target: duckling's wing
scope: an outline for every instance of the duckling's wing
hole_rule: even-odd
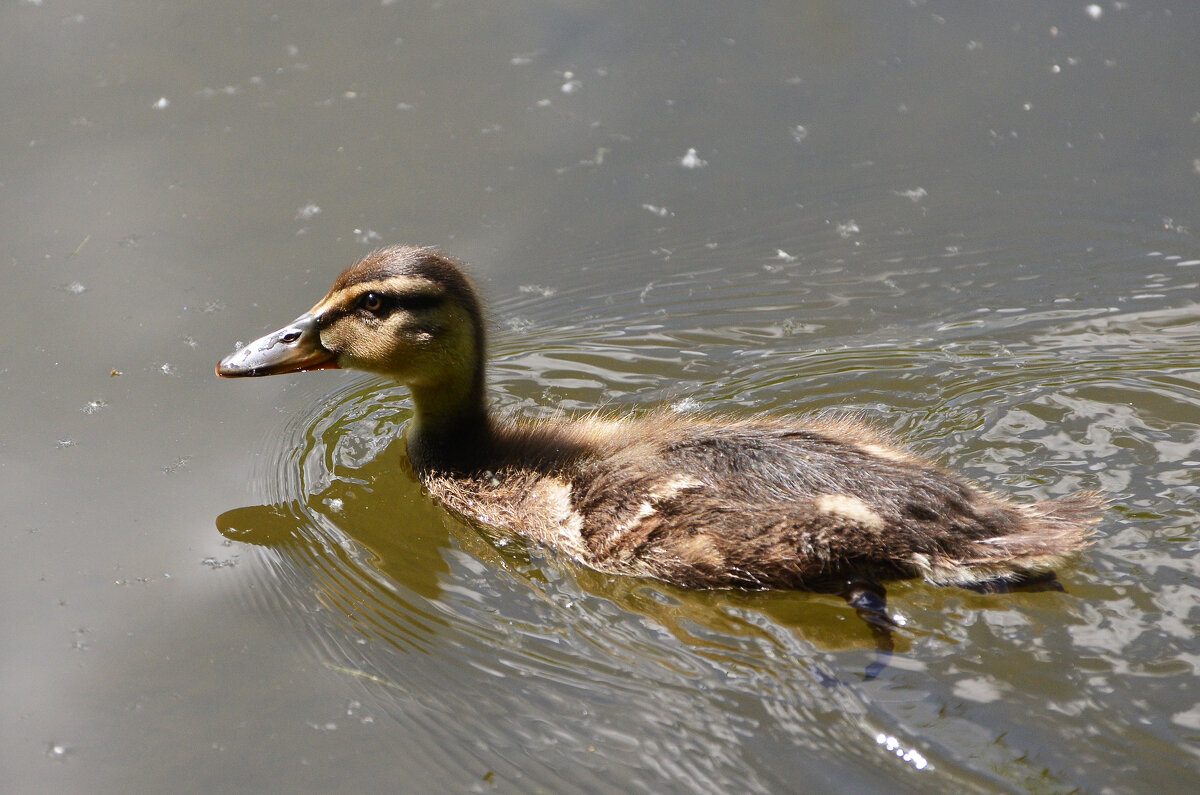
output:
[[[1094,499],[1017,507],[975,488],[928,463],[881,442],[878,436],[835,436],[823,428],[754,425],[716,431],[700,427],[666,440],[648,440],[576,471],[568,495],[587,563],[597,568],[653,576],[690,587],[814,587],[848,575],[888,578],[919,575],[938,583],[972,583],[1051,565],[1084,545],[1087,524],[1094,520]]]

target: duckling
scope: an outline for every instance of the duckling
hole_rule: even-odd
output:
[[[876,430],[850,419],[697,418],[661,411],[639,418],[590,415],[534,421],[494,416],[485,400],[485,331],[480,299],[460,264],[433,249],[401,246],[378,250],[342,272],[324,299],[290,324],[231,353],[216,368],[221,377],[245,377],[334,368],[363,370],[395,379],[410,389],[415,413],[405,432],[411,466],[431,497],[468,519],[520,535],[603,572],[655,578],[687,588],[799,589],[840,591],[879,631],[884,626],[882,581],[909,578],[988,591],[1054,577],[1047,571],[1086,546],[1104,502],[1093,492],[1021,506],[975,487],[902,448]]]

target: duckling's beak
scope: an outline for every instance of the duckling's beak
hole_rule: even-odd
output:
[[[324,347],[321,342],[318,317],[312,314],[306,314],[284,327],[244,346],[223,358],[215,370],[218,375],[224,377],[252,377],[320,369],[338,369],[337,355]]]

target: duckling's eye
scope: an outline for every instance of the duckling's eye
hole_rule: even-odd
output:
[[[374,313],[378,312],[383,306],[384,302],[383,298],[380,294],[373,292],[368,292],[360,300],[360,306],[367,311]]]

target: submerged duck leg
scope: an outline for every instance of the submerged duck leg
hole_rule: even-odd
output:
[[[1024,592],[1040,592],[1051,591],[1064,592],[1065,590],[1053,570],[1041,572],[1024,572],[1014,577],[1003,579],[999,579],[964,585],[962,587],[980,594],[1002,594]]]
[[[876,658],[865,670],[864,679],[869,680],[876,678],[886,668],[894,649],[894,641],[891,630],[898,626],[886,613],[886,591],[879,583],[861,578],[852,578],[847,580],[841,595],[871,630],[876,644],[875,648]]]

